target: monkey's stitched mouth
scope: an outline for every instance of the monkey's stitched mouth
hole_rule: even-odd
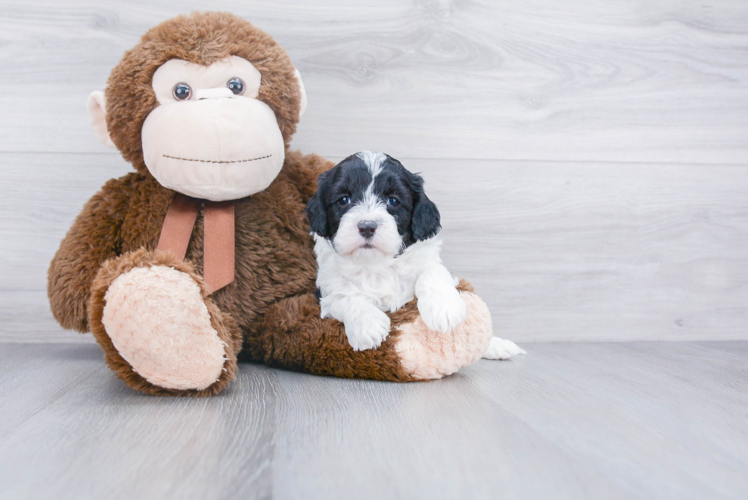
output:
[[[238,163],[249,162],[268,158],[273,155],[268,155],[260,157],[250,159],[240,160],[230,160],[221,161],[213,160],[191,159],[177,157],[166,155],[164,153],[163,157],[177,160],[197,162],[208,163],[226,164],[233,163]]]

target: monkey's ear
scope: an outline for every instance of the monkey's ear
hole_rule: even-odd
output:
[[[106,108],[104,91],[94,91],[89,96],[87,103],[87,107],[89,122],[95,137],[104,144],[112,148],[117,148],[111,139],[107,128],[106,119]]]
[[[305,89],[304,84],[301,78],[300,72],[295,68],[295,75],[297,79],[300,88],[301,96],[300,104],[299,119],[303,116],[306,110],[307,104],[307,95]]]

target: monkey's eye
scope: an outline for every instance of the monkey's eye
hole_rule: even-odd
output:
[[[245,87],[243,80],[237,77],[229,79],[227,83],[227,87],[236,95],[241,95],[244,93]]]
[[[192,94],[192,89],[188,84],[179,82],[175,85],[173,89],[173,96],[176,100],[180,101],[189,100]]]
[[[341,206],[345,206],[350,204],[351,202],[351,200],[349,196],[347,195],[345,195],[338,200],[338,202]]]
[[[399,205],[399,201],[395,198],[393,197],[389,197],[387,200],[387,205],[391,207],[396,207]]]

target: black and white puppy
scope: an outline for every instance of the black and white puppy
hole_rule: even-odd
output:
[[[390,321],[385,311],[394,312],[417,296],[419,313],[427,326],[434,331],[448,333],[466,319],[466,306],[456,287],[457,281],[443,265],[440,258],[440,215],[436,205],[425,195],[423,178],[406,170],[399,161],[383,153],[364,151],[348,157],[333,168],[319,176],[317,191],[308,204],[306,211],[315,240],[315,250],[319,267],[317,281],[322,317],[331,317],[343,322],[348,339],[355,351],[377,348],[390,332]],[[503,359],[523,351],[511,342],[495,338],[484,357]]]

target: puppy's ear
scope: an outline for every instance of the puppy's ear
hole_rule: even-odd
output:
[[[411,178],[410,185],[414,201],[413,210],[411,221],[411,234],[414,240],[419,241],[428,239],[436,235],[441,228],[440,221],[440,215],[436,206],[426,195],[423,188],[423,180],[418,174],[411,174]]]
[[[310,224],[311,231],[322,237],[328,237],[329,233],[326,208],[323,200],[324,192],[326,193],[328,181],[330,177],[330,170],[320,174],[317,183],[317,190],[308,203],[305,212]]]

